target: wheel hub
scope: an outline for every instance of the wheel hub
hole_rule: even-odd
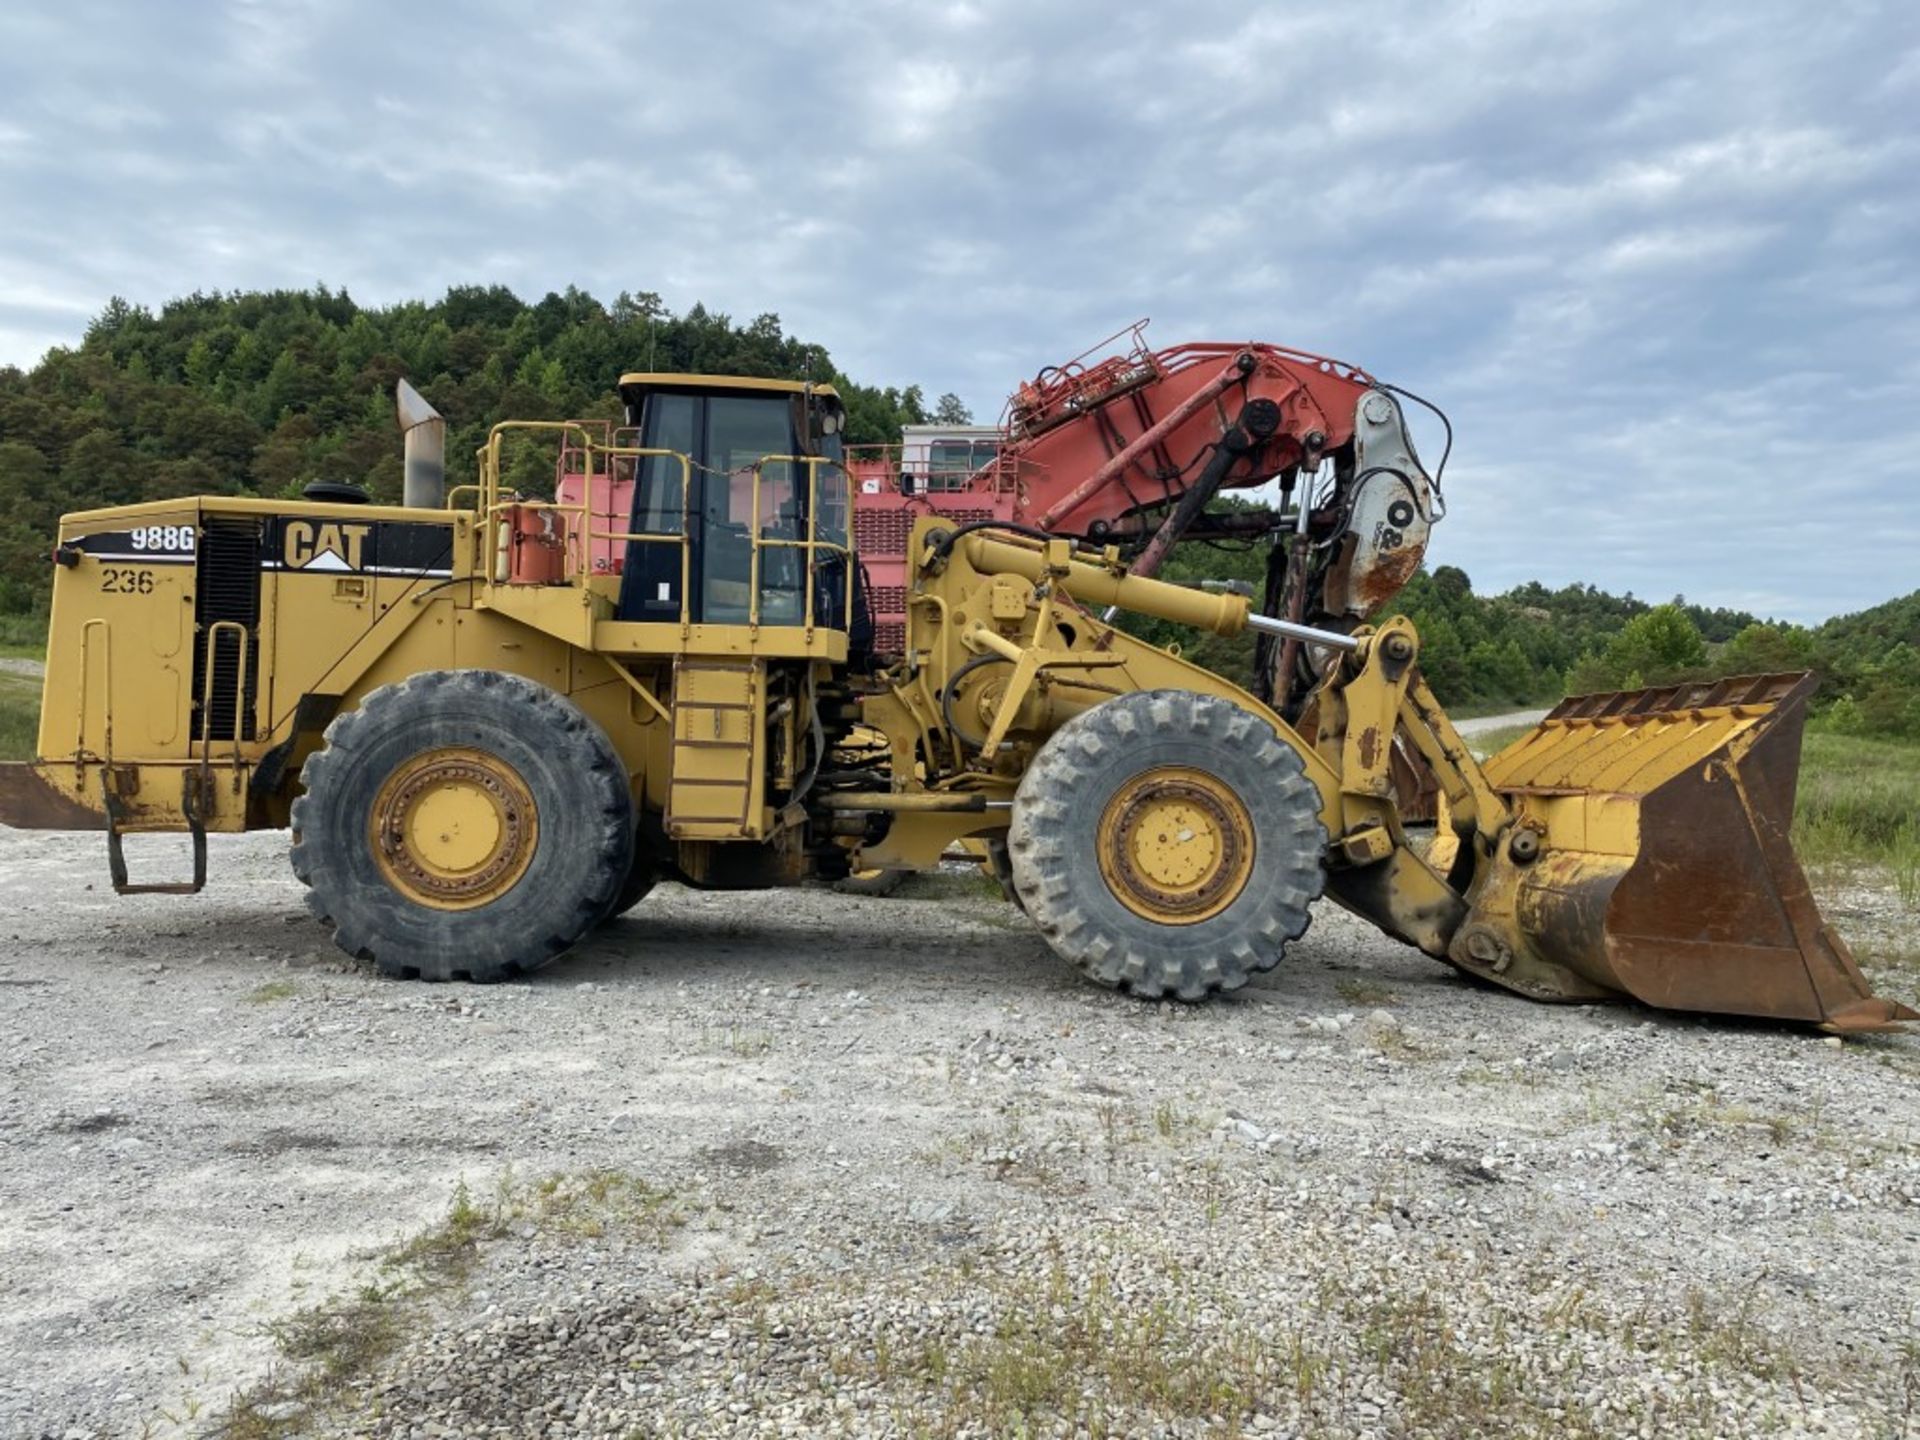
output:
[[[486,905],[518,884],[531,862],[538,839],[537,813],[530,791],[515,769],[494,755],[467,747],[444,747],[420,753],[398,766],[376,795],[370,815],[370,836],[376,861],[384,878],[404,895],[435,908],[458,910]]]
[[[1107,803],[1100,824],[1100,866],[1110,890],[1125,906],[1147,919],[1164,924],[1193,924],[1221,912],[1240,895],[1251,873],[1255,849],[1252,823],[1242,802],[1229,786],[1202,770],[1178,766],[1156,768],[1132,779]]]

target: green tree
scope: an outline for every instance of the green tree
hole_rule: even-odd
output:
[[[1740,630],[1714,657],[1714,669],[1725,675],[1771,673],[1815,669],[1818,663],[1814,635],[1807,630],[1793,625],[1750,624]]]
[[[1569,679],[1570,690],[1629,688],[1667,684],[1699,674],[1707,662],[1705,642],[1697,626],[1680,603],[1671,603],[1654,607],[1628,621],[1597,655],[1584,656]]]

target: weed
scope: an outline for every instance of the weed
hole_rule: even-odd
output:
[[[0,760],[33,759],[37,746],[42,683],[38,679],[0,672]]]
[[[1365,1006],[1393,1006],[1400,1003],[1400,998],[1395,991],[1373,982],[1357,979],[1343,979],[1336,983],[1336,992],[1351,1004]]]
[[[1914,819],[1913,795],[1920,792],[1920,747],[1813,731],[1806,734],[1792,839],[1804,862],[1817,871],[1842,871],[1862,864],[1889,867],[1904,905],[1920,907],[1920,823]]]
[[[768,1031],[731,1026],[703,1028],[699,1035],[700,1048],[708,1052],[727,1054],[740,1058],[749,1058],[768,1053],[773,1047],[773,1035]]]
[[[982,866],[968,877],[968,890],[970,894],[1001,904],[1007,903],[1008,898],[999,878]]]
[[[37,659],[44,657],[47,651],[48,615],[44,613],[16,614],[0,614],[0,654]]]
[[[457,1184],[444,1216],[426,1229],[376,1255],[373,1273],[355,1289],[274,1320],[266,1326],[283,1362],[251,1389],[234,1395],[214,1432],[225,1440],[280,1440],[302,1433],[317,1416],[349,1402],[352,1394],[403,1346],[436,1293],[467,1278],[483,1244],[506,1236],[510,1221],[525,1216],[546,1227],[582,1234],[602,1234],[615,1227],[660,1239],[685,1219],[670,1193],[624,1173],[604,1170],[546,1177],[531,1185],[518,1184],[510,1170],[503,1172],[490,1195],[478,1199],[463,1180]]]
[[[595,1169],[580,1174],[548,1176],[537,1182],[516,1210],[544,1227],[586,1236],[599,1236],[613,1232],[638,1233],[659,1242],[686,1223],[686,1213],[673,1193],[628,1173],[609,1169]]]
[[[293,980],[279,979],[261,983],[245,997],[248,1004],[264,1005],[292,999],[301,994],[300,987]]]
[[[1765,1379],[1776,1379],[1789,1370],[1789,1363],[1778,1354],[1772,1341],[1756,1319],[1756,1291],[1748,1289],[1730,1313],[1724,1312],[1698,1287],[1688,1287],[1685,1298],[1687,1332],[1694,1352],[1711,1365]]]
[[[416,1267],[439,1277],[462,1278],[471,1267],[482,1241],[499,1238],[506,1230],[507,1195],[497,1191],[490,1205],[476,1204],[464,1180],[458,1183],[445,1218],[389,1252],[388,1265],[396,1267]]]
[[[1691,1138],[1716,1131],[1762,1133],[1773,1147],[1779,1147],[1799,1137],[1823,1144],[1830,1138],[1822,1125],[1822,1111],[1817,1098],[1806,1115],[1798,1117],[1723,1101],[1717,1092],[1707,1088],[1692,1099],[1677,1103],[1656,1100],[1644,1110],[1645,1126],[1675,1149]]]
[[[1904,906],[1911,910],[1920,909],[1920,824],[1911,821],[1896,834],[1889,849],[1888,863],[1893,875],[1896,890]]]
[[[1189,1286],[1177,1286],[1174,1298],[1136,1304],[1104,1268],[1075,1284],[1057,1258],[1043,1279],[990,1282],[998,1316],[988,1334],[888,1336],[867,1355],[842,1354],[837,1367],[843,1375],[887,1361],[885,1379],[910,1387],[920,1396],[916,1433],[1032,1434],[1051,1416],[1073,1416],[1083,1434],[1113,1435],[1128,1412],[1171,1418],[1246,1414],[1268,1362],[1249,1328],[1213,1328],[1201,1318],[1205,1307]]]
[[[323,1381],[337,1383],[366,1373],[396,1348],[402,1336],[403,1305],[395,1296],[372,1287],[365,1287],[349,1299],[315,1305],[269,1324],[268,1331],[282,1355],[289,1361],[314,1366]]]
[[[1373,1024],[1368,1026],[1365,1035],[1366,1042],[1378,1054],[1390,1060],[1408,1061],[1423,1058],[1427,1053],[1426,1049],[1405,1031],[1401,1026],[1394,1024]]]
[[[1477,732],[1465,737],[1468,747],[1476,757],[1485,760],[1498,753],[1522,738],[1534,732],[1536,726],[1523,724],[1498,727]]]

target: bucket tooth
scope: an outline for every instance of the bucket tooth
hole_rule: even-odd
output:
[[[1789,838],[1810,675],[1770,675],[1578,697],[1562,702],[1535,730],[1486,763],[1486,776],[1514,810],[1516,829],[1535,832],[1538,854],[1519,860],[1511,842],[1475,881],[1471,913],[1455,937],[1449,956],[1459,967],[1540,998],[1629,997],[1655,1007],[1805,1022],[1838,1031],[1883,1029],[1920,1015],[1874,993],[1841,938],[1824,922]]]

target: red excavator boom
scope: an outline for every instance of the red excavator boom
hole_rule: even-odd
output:
[[[1153,351],[1144,343],[1144,320],[1070,361],[1046,368],[1016,389],[1004,413],[998,450],[990,461],[965,473],[941,473],[937,466],[903,464],[898,449],[854,450],[857,543],[869,576],[877,649],[898,649],[903,631],[905,548],[912,520],[923,513],[949,516],[958,524],[995,520],[1122,544],[1134,551],[1133,571],[1153,574],[1180,538],[1274,537],[1264,610],[1316,626],[1349,629],[1384,608],[1418,568],[1436,511],[1438,485],[1418,464],[1396,390],[1343,362],[1266,343],[1198,342]],[[1290,643],[1275,643],[1263,653],[1259,688],[1279,704],[1304,693],[1314,660]],[[1217,514],[1207,509],[1221,489],[1264,489],[1272,504]]]

